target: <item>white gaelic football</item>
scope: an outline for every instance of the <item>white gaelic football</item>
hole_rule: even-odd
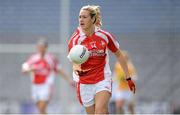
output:
[[[22,69],[25,71],[29,71],[30,69],[29,65],[27,63],[23,63],[22,65]]]
[[[90,55],[90,53],[86,47],[82,45],[76,45],[72,47],[70,51],[68,56],[71,61],[77,64],[81,64],[87,61]]]

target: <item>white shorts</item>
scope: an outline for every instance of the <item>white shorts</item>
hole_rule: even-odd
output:
[[[115,99],[118,100],[124,100],[129,103],[130,101],[131,103],[134,99],[134,95],[133,97],[134,94],[130,91],[126,90],[122,91],[116,90],[115,95]]]
[[[32,87],[32,98],[35,102],[42,101],[48,101],[51,97],[52,95],[53,85],[47,84],[33,84]]]
[[[111,93],[112,91],[112,80],[110,79],[106,79],[104,80],[99,82],[95,84],[82,84],[78,83],[77,88],[77,92],[78,98],[81,104],[86,107],[92,106],[95,102],[94,103],[95,94],[101,91],[105,90]]]

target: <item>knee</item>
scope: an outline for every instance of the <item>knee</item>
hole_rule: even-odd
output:
[[[124,101],[122,100],[118,101],[116,101],[116,107],[121,108],[124,106]]]
[[[95,109],[95,114],[108,114],[108,107],[102,106],[96,106]]]
[[[39,110],[40,114],[46,114],[46,103],[44,102],[39,102],[38,101],[37,106]]]

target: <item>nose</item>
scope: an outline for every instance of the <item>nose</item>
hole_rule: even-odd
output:
[[[82,22],[82,18],[80,16],[79,21]]]

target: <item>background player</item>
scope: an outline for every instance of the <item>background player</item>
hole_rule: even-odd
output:
[[[37,51],[37,53],[31,55],[27,61],[23,63],[22,68],[22,72],[25,73],[29,73],[31,74],[32,86],[32,97],[33,99],[36,103],[38,109],[41,114],[45,114],[47,105],[52,95],[53,86],[54,82],[54,78],[55,74],[61,74],[61,75],[65,80],[71,84],[73,84],[73,82],[65,73],[60,66],[58,61],[56,57],[53,55],[49,53],[47,53],[48,44],[45,38],[40,38],[36,45]]]
[[[133,93],[129,91],[129,88],[127,83],[126,80],[125,74],[121,66],[117,61],[114,67],[115,84],[117,84],[113,86],[117,86],[116,87],[114,91],[116,92],[113,92],[115,97],[116,113],[117,114],[123,114],[124,112],[124,107],[127,103],[128,107],[128,109],[131,114],[134,114],[134,97]],[[133,81],[137,79],[137,74],[134,66],[128,55],[129,54],[125,51],[122,52],[124,53],[122,53],[124,57],[124,58],[127,62],[128,70],[130,75],[133,80]]]

